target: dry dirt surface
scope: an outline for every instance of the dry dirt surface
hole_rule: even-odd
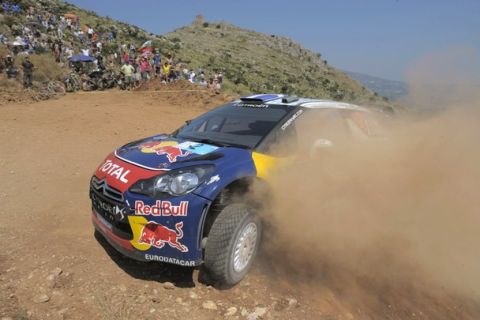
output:
[[[382,301],[382,294],[393,291],[390,287],[377,294],[382,306],[374,310],[342,301],[342,293],[329,283],[305,284],[295,277],[295,270],[288,269],[280,273],[271,273],[268,255],[262,254],[251,272],[239,285],[227,290],[220,290],[199,281],[199,270],[156,263],[142,263],[133,261],[118,254],[101,239],[95,237],[91,221],[91,207],[88,195],[89,181],[94,169],[111,150],[127,142],[157,133],[170,132],[184,122],[230,99],[225,96],[213,96],[201,91],[182,91],[180,87],[169,90],[121,92],[117,91],[69,94],[56,100],[29,104],[10,104],[0,107],[0,202],[0,319],[275,319],[461,319],[475,311],[470,302],[453,298],[435,299],[427,295],[410,294],[407,287],[400,295],[387,294]]]

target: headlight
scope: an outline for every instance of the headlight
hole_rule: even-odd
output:
[[[178,196],[186,194],[192,191],[205,181],[208,176],[212,173],[214,169],[213,165],[206,165],[202,166],[199,166],[175,170],[159,176],[145,180],[140,180],[131,187],[130,191],[136,193],[144,194],[153,197],[155,197],[168,194],[174,196]]]

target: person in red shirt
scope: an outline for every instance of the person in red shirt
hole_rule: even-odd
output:
[[[143,83],[144,82],[148,81],[150,78],[150,73],[151,67],[149,61],[144,57],[142,57],[139,64],[140,66],[140,70]]]

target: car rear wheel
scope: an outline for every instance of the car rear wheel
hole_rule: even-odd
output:
[[[205,266],[212,277],[218,284],[226,286],[232,286],[241,281],[250,269],[259,245],[262,227],[260,219],[253,209],[241,204],[231,204],[223,209],[213,224],[209,234],[205,249]]]

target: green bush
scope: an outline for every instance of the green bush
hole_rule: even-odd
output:
[[[118,51],[118,47],[117,44],[113,43],[108,43],[108,42],[104,44],[102,48],[102,53],[105,54],[111,54]]]

